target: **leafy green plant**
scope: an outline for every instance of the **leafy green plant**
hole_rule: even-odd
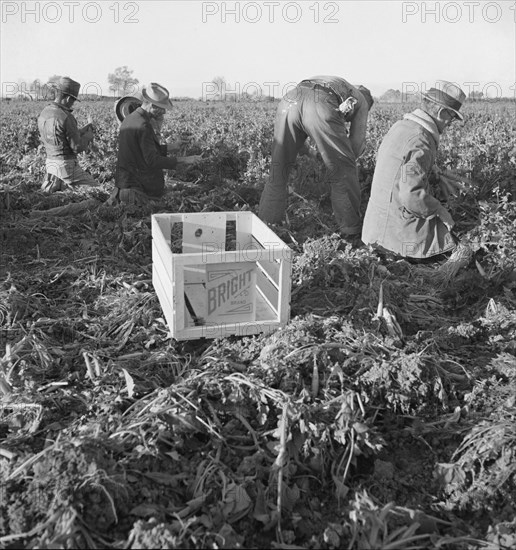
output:
[[[300,157],[292,174],[286,223],[272,229],[294,249],[291,322],[273,335],[178,343],[172,339],[152,285],[150,215],[159,212],[211,212],[257,208],[262,184],[268,179],[276,103],[212,105],[194,101],[177,101],[162,130],[167,139],[184,138],[183,154],[203,154],[202,166],[166,175],[167,192],[159,205],[146,208],[96,206],[112,191],[118,128],[110,101],[77,107],[80,126],[88,108],[96,125],[95,146],[79,160],[101,182],[97,189],[79,189],[47,197],[39,190],[46,156],[36,142],[36,120],[41,104],[1,105],[0,152],[1,264],[7,267],[0,291],[2,409],[0,413],[0,475],[7,498],[0,502],[0,545],[23,544],[29,547],[284,547],[475,548],[512,542],[514,497],[514,366],[516,330],[514,195],[513,104],[465,105],[466,122],[442,136],[438,167],[455,169],[468,177],[469,189],[449,202],[460,235],[472,236],[484,276],[471,266],[443,288],[436,288],[434,266],[415,266],[365,248],[353,250],[334,234],[335,223],[318,155]],[[365,209],[379,144],[392,124],[415,105],[376,105],[370,113],[367,148],[358,165]],[[91,207],[74,216],[47,217],[49,208],[91,199]],[[398,323],[401,335],[390,334],[378,313],[381,294],[383,306]],[[431,482],[429,474],[437,463],[442,465],[443,487]],[[372,493],[385,495],[385,502],[370,499]]]
[[[472,232],[472,238],[478,239],[479,244],[487,253],[484,263],[489,267],[488,273],[498,271],[516,266],[516,259],[514,253],[516,246],[516,202],[510,202],[508,195],[504,195],[496,202],[480,202],[481,215],[479,227]]]
[[[503,409],[495,415],[503,417],[499,419],[482,420],[470,430],[452,456],[450,464],[443,464],[438,467],[438,474],[444,485],[444,489],[450,496],[452,501],[462,508],[478,511],[493,506],[497,499],[501,498],[509,510],[514,508],[516,501],[514,497],[516,488],[516,428],[515,415],[508,411]]]

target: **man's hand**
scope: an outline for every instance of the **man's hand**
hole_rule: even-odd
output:
[[[356,136],[352,136],[350,137],[351,147],[355,156],[355,160],[358,160],[362,155],[365,151],[366,147],[366,144],[365,139]]]
[[[170,153],[176,153],[180,151],[182,147],[184,147],[188,142],[185,140],[175,140],[177,141],[170,142],[166,144],[167,146],[167,152]]]
[[[456,194],[462,190],[461,184],[449,178],[443,174],[441,174],[439,180],[439,186],[442,194],[447,201],[449,197]]]
[[[80,151],[88,151],[94,139],[93,128],[89,125],[80,130],[80,136],[81,146]]]
[[[94,138],[93,125],[94,124],[89,123],[79,130],[80,135],[84,143],[88,144],[92,142]]]
[[[299,156],[307,156],[313,159],[317,159],[319,155],[318,151],[316,146],[311,143],[308,143],[305,141],[298,153]]]
[[[89,123],[82,127],[79,131],[81,135],[92,132],[90,133],[94,134],[93,133],[94,128],[93,123],[89,122]]]
[[[179,156],[177,160],[179,165],[180,164],[190,166],[196,165],[202,161],[202,155],[192,155],[190,156],[180,157]]]
[[[445,225],[449,231],[451,231],[455,224],[455,223],[452,217],[446,208],[445,208],[441,205],[437,213],[437,215]]]
[[[366,145],[365,140],[359,147],[358,151],[359,152],[355,151],[356,159],[357,160],[363,155],[366,149]]]
[[[164,116],[160,115],[156,117],[155,116],[151,117],[150,123],[153,129],[157,136],[161,135],[161,131],[164,121]]]

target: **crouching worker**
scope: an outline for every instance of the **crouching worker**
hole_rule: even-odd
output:
[[[56,97],[53,103],[44,108],[38,119],[38,126],[41,139],[46,151],[46,178],[42,185],[42,190],[49,193],[66,189],[72,186],[80,185],[97,186],[98,184],[90,174],[82,169],[77,160],[77,154],[86,151],[93,140],[93,126],[89,124],[79,129],[77,122],[72,113],[72,107],[78,99],[80,84],[68,77],[61,77],[55,84]]]
[[[175,169],[178,164],[193,165],[200,161],[201,156],[177,157],[169,154],[177,151],[177,144],[162,145],[159,140],[159,129],[166,111],[172,108],[168,90],[157,83],[152,83],[142,89],[141,93],[142,101],[141,105],[125,116],[120,127],[119,138],[118,158],[115,179],[115,188],[106,204],[116,204],[121,202],[133,205],[144,205],[163,196],[165,188],[163,169]]]
[[[451,233],[454,222],[448,210],[431,193],[429,180],[433,170],[440,137],[448,126],[455,120],[464,120],[459,111],[466,96],[458,86],[446,81],[437,81],[436,87],[423,94],[421,108],[405,115],[403,119],[394,124],[384,138],[378,151],[370,198],[365,215],[362,234],[362,241],[406,258],[418,261],[425,259],[442,259],[444,254],[450,253],[456,245]]]

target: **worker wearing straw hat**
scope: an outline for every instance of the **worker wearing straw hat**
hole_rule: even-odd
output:
[[[47,156],[46,163],[46,177],[41,188],[46,192],[54,192],[78,185],[97,186],[98,184],[90,174],[82,169],[77,160],[77,154],[86,151],[93,139],[93,128],[91,123],[79,129],[77,122],[72,113],[72,107],[78,99],[80,84],[67,76],[61,78],[54,84],[55,92],[55,99],[53,103],[44,108],[38,119],[38,124],[41,140],[45,148]]]
[[[160,198],[164,193],[165,187],[163,169],[175,169],[178,163],[189,165],[195,164],[201,159],[200,155],[179,157],[167,154],[177,149],[177,144],[162,145],[159,140],[159,130],[165,113],[173,107],[168,90],[159,84],[152,83],[141,90],[141,105],[137,106],[130,98],[122,98],[115,107],[116,116],[123,121],[120,126],[118,156],[115,180],[115,188],[108,200],[108,204],[124,203],[138,205]],[[139,102],[139,97],[131,98]]]
[[[435,258],[456,248],[456,241],[451,232],[454,222],[449,212],[431,192],[430,183],[441,135],[454,120],[464,120],[460,110],[466,96],[458,86],[448,81],[437,81],[435,86],[422,95],[421,107],[408,114],[394,124],[384,138],[378,151],[369,202],[365,214],[362,236],[363,243],[377,246],[401,256],[416,259]]]
[[[135,111],[138,108],[142,106],[144,100],[141,92],[135,92],[134,94],[122,97],[115,102],[114,107],[115,114],[120,126],[128,115]],[[150,122],[158,139],[161,139],[161,132],[164,121],[164,115],[156,117],[151,117]]]
[[[263,190],[259,208],[259,218],[270,223],[282,222],[287,205],[287,184],[290,172],[295,163],[297,155],[302,152],[307,136],[313,140],[327,168],[333,210],[341,235],[353,244],[360,235],[362,223],[360,209],[361,192],[357,170],[356,161],[364,151],[368,113],[374,100],[366,87],[353,85],[342,78],[334,76],[316,76],[301,82],[283,98],[278,107],[275,122],[270,177]]]

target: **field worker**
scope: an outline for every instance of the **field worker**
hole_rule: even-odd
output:
[[[370,198],[365,215],[362,237],[364,243],[377,246],[406,258],[424,259],[450,252],[455,246],[451,233],[454,222],[449,212],[430,192],[429,179],[432,173],[441,134],[454,120],[464,120],[459,110],[465,98],[464,92],[455,84],[445,81],[438,81],[435,86],[422,95],[421,107],[407,114],[393,125],[384,138],[378,151]]]
[[[55,99],[53,103],[45,107],[38,118],[38,126],[41,138],[46,151],[46,178],[42,185],[43,191],[48,192],[63,190],[72,186],[80,185],[97,186],[98,184],[90,174],[82,169],[77,160],[77,154],[87,150],[93,139],[93,128],[91,123],[79,129],[77,122],[72,113],[72,107],[78,99],[80,84],[68,77],[61,77],[55,84]]]
[[[178,148],[178,143],[161,145],[159,138],[159,131],[166,111],[172,109],[172,103],[167,89],[156,83],[152,83],[141,90],[142,103],[125,117],[120,127],[119,138],[118,158],[115,179],[115,188],[108,200],[108,204],[122,203],[137,205],[145,204],[163,196],[165,189],[163,169],[175,169],[178,164],[192,165],[197,163],[201,159],[200,155],[184,157],[167,156],[168,153],[176,152]]]
[[[368,113],[374,101],[368,89],[362,86],[354,86],[342,78],[333,76],[317,76],[302,81],[291,91],[284,96],[278,107],[275,121],[270,178],[263,189],[259,209],[259,216],[264,222],[277,223],[283,220],[287,204],[287,182],[294,163],[308,136],[314,141],[328,171],[327,181],[330,185],[332,206],[341,235],[353,242],[359,240],[362,225],[360,211],[361,188],[358,179],[356,161],[364,151]],[[347,122],[350,126],[348,134]]]
[[[121,124],[127,116],[136,110],[137,108],[142,106],[143,100],[142,93],[137,91],[132,95],[125,96],[116,101],[114,108],[115,114],[119,124],[119,130]],[[150,122],[159,141],[161,137],[161,132],[164,121],[164,115],[157,117],[151,117]]]

